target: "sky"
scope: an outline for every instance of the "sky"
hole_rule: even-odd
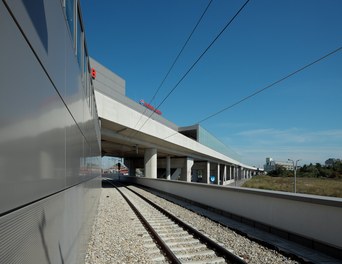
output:
[[[251,0],[160,107],[164,117],[179,126],[192,125],[299,69],[342,46],[342,0]],[[290,159],[301,159],[299,164],[322,163],[329,158],[342,158],[342,50],[237,105],[201,123],[203,127],[243,157],[243,162],[252,166],[262,167],[267,156],[279,161]],[[105,1],[81,0],[88,52],[92,57],[126,80],[126,95],[136,101],[143,99],[149,103],[209,2],[209,0],[119,0]],[[151,104],[157,106],[174,87],[228,22],[245,2],[238,0],[213,0],[206,13],[164,84]]]

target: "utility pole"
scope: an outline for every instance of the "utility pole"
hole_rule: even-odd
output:
[[[297,164],[300,160],[301,159],[296,160],[296,161],[289,159],[287,160],[290,161],[293,163],[294,173],[294,193],[296,193],[296,178]]]

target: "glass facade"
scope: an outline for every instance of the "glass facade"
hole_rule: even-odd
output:
[[[206,130],[200,126],[198,126],[198,142],[212,149],[229,157],[237,161],[242,162],[242,157],[219,140],[211,134]]]

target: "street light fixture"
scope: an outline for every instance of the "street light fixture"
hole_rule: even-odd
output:
[[[297,163],[302,159],[299,159],[295,161],[291,159],[288,159],[289,162],[290,160],[293,164],[294,172],[294,193],[296,193],[296,179]]]

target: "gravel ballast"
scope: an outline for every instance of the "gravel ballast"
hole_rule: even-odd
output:
[[[151,244],[147,245],[146,238],[148,235],[141,223],[124,199],[115,188],[103,188],[102,191],[97,215],[94,225],[86,256],[85,264],[122,263],[156,263],[148,253]],[[137,191],[180,218],[184,221],[201,231],[211,238],[219,242],[249,263],[263,264],[268,263],[299,263],[273,250],[271,250],[234,232],[226,227],[159,197],[143,190],[133,187]]]
[[[189,210],[170,202],[142,189],[134,187],[129,187],[151,200],[178,217],[207,235],[209,237],[223,244],[225,247],[241,257],[248,263],[264,264],[268,263],[272,264],[281,263],[298,263],[298,262],[287,257],[274,250],[265,247],[233,231],[228,228],[195,213]]]
[[[145,252],[149,251],[145,238],[147,233],[137,217],[119,193],[115,188],[103,188],[101,194],[98,211],[93,228],[91,237],[86,255],[85,264],[92,264],[117,263],[152,263],[154,262],[150,256]]]

